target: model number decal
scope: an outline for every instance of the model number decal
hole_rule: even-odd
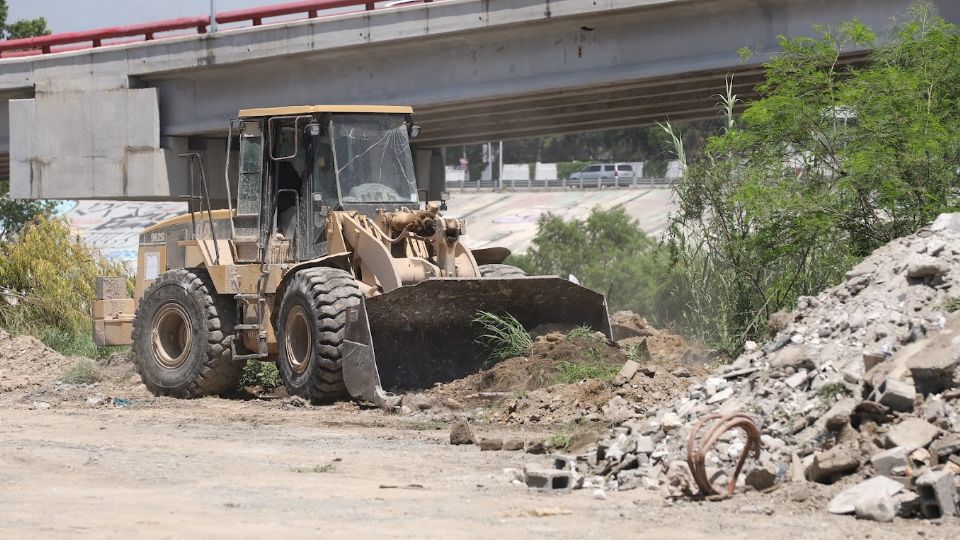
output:
[[[161,243],[165,242],[165,232],[153,232],[155,233],[150,233],[149,238],[149,243]]]

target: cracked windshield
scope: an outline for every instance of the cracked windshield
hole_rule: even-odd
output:
[[[337,168],[343,203],[389,202],[417,202],[416,187],[406,122],[403,116],[383,114],[345,114],[334,116],[332,121]]]

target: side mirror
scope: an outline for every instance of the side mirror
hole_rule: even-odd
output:
[[[308,136],[315,137],[319,136],[322,131],[320,124],[316,123],[310,123],[305,126],[305,132]]]
[[[421,132],[421,127],[419,126],[414,124],[409,127],[409,134],[411,139],[414,139],[418,137]]]

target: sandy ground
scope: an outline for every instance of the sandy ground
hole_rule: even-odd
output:
[[[773,495],[747,494],[719,503],[666,501],[657,494],[638,490],[606,494],[606,500],[595,500],[590,489],[560,495],[531,492],[506,480],[503,467],[519,467],[536,456],[511,452],[480,452],[476,446],[450,446],[446,425],[416,415],[404,417],[340,406],[286,410],[279,402],[209,399],[187,402],[162,399],[140,406],[90,408],[83,401],[61,403],[49,410],[31,410],[27,404],[7,402],[0,410],[0,538],[177,538],[188,536],[216,538],[281,537],[292,534],[330,538],[583,538],[960,538],[960,521],[900,521],[885,525],[830,515]],[[536,432],[480,426],[477,434],[535,436]]]

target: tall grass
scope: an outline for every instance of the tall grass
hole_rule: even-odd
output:
[[[476,341],[489,351],[491,363],[496,363],[514,357],[526,355],[532,346],[532,339],[530,335],[518,320],[509,314],[500,315],[483,311],[478,311],[472,322],[481,327],[484,333]]]

